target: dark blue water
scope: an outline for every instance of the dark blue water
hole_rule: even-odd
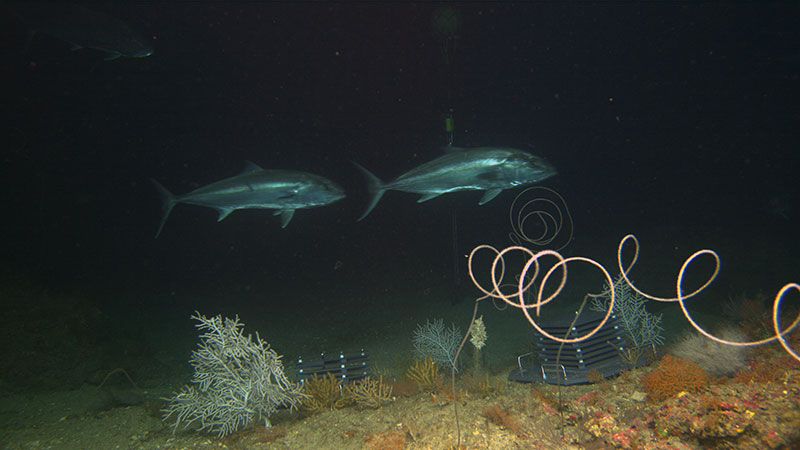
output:
[[[194,3],[97,4],[92,7],[124,21],[153,43],[152,56],[104,61],[104,53],[90,49],[71,51],[68,44],[39,33],[26,44],[26,23],[10,14],[2,19],[3,136],[3,283],[12,293],[4,299],[19,321],[68,345],[41,352],[62,354],[92,348],[70,383],[99,378],[113,367],[145,364],[174,326],[186,354],[195,344],[189,313],[239,315],[290,358],[301,349],[337,350],[382,333],[386,322],[358,316],[386,305],[410,330],[428,316],[429,308],[464,318],[477,291],[470,287],[463,256],[477,244],[508,245],[508,208],[516,192],[508,191],[481,207],[477,191],[449,194],[418,205],[416,195],[389,191],[366,220],[355,222],[368,200],[365,181],[350,161],[358,161],[386,181],[442,153],[445,112],[453,108],[455,145],[519,147],[550,160],[560,174],[542,183],[563,195],[574,218],[574,239],[563,253],[592,257],[614,269],[616,246],[622,236],[635,232],[644,247],[635,278],[660,295],[674,296],[674,279],[683,260],[700,247],[717,249],[724,263],[713,294],[697,309],[715,312],[729,297],[763,290],[770,298],[784,282],[800,281],[798,150],[800,146],[800,37],[798,4],[563,4],[553,3],[447,4],[459,13],[455,31],[436,27],[436,4]],[[325,176],[345,186],[349,198],[325,207],[298,211],[286,230],[268,210],[241,210],[217,224],[215,210],[178,204],[156,241],[161,201],[148,180],[153,177],[178,194],[238,173],[247,159],[269,168],[304,170]],[[258,325],[267,321],[304,324],[290,334],[271,333]],[[452,213],[457,213],[460,271],[453,271]],[[24,370],[13,377],[12,386],[28,384]],[[600,288],[602,280],[594,279],[577,290]],[[49,318],[31,326],[33,316]]]

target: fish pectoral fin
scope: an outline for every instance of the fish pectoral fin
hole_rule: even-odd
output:
[[[112,61],[118,59],[121,55],[121,53],[116,52],[112,52],[114,53],[110,53],[107,57],[104,58],[105,61]]]
[[[247,160],[245,162],[245,166],[244,168],[240,174],[244,174],[263,171],[263,168],[251,161]]]
[[[71,51],[75,51],[83,49],[83,46],[82,46],[78,44],[71,43],[70,45],[70,49]]]
[[[274,215],[281,215],[281,228],[285,228],[291,220],[294,214],[295,210],[293,209],[282,209],[274,212]]]
[[[417,203],[421,203],[430,200],[442,194],[440,193],[430,193],[422,196],[422,197],[417,200]]]
[[[490,189],[492,190],[487,190],[482,197],[479,202],[479,205],[482,205],[492,200],[493,199],[502,192],[502,189]]]
[[[218,220],[217,221],[219,222],[225,219],[229,214],[235,210],[234,208],[217,208],[219,212]]]

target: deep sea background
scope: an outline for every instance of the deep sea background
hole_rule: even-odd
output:
[[[153,41],[153,56],[107,61],[95,50],[70,51],[68,44],[41,34],[25,46],[25,25],[5,14],[2,20],[3,164],[2,288],[7,318],[2,345],[46,356],[35,371],[23,356],[3,358],[3,389],[94,384],[114,367],[125,367],[142,383],[164,371],[189,372],[186,360],[197,339],[190,313],[238,315],[289,360],[301,353],[367,346],[380,355],[382,336],[410,337],[416,323],[442,316],[465,328],[477,290],[469,286],[464,255],[477,244],[508,245],[510,190],[479,208],[477,192],[454,193],[418,205],[415,195],[390,191],[364,221],[355,222],[367,202],[364,179],[350,161],[358,161],[386,181],[442,153],[444,113],[454,108],[456,146],[516,146],[548,159],[560,173],[542,184],[562,194],[574,218],[574,241],[562,252],[594,258],[614,270],[616,246],[624,234],[635,233],[643,247],[633,278],[652,293],[672,297],[679,265],[695,250],[712,247],[722,257],[722,272],[705,298],[692,305],[700,314],[717,315],[729,298],[763,292],[768,301],[784,283],[800,281],[798,220],[800,141],[800,5],[796,2],[677,3],[589,2],[446,3],[460,13],[460,30],[448,40],[431,21],[439,3],[107,2],[88,5],[120,19]],[[160,199],[148,179],[153,177],[178,194],[238,173],[247,159],[269,168],[306,170],[343,184],[349,198],[323,208],[298,210],[286,230],[269,211],[239,210],[219,224],[212,209],[178,204],[158,239],[153,239],[160,219]],[[517,342],[495,362],[502,371],[524,344]],[[595,272],[583,285],[576,271],[577,290],[594,290],[603,284]],[[503,341],[502,329],[487,319],[490,340]],[[457,216],[459,252],[453,257],[452,214]],[[666,313],[676,305],[656,304],[652,310]],[[709,266],[701,261],[696,267],[700,279]],[[522,333],[530,327],[513,314]]]

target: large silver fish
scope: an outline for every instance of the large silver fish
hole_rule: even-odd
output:
[[[446,154],[410,170],[389,183],[384,183],[367,169],[355,163],[367,178],[368,188],[372,198],[366,210],[358,220],[365,218],[375,206],[387,189],[420,194],[419,202],[424,202],[445,193],[466,190],[486,190],[478,205],[483,205],[497,196],[502,190],[535,183],[550,177],[557,173],[553,166],[543,159],[524,151],[510,148],[477,147],[475,148],[448,148]]]
[[[121,56],[139,58],[151,55],[153,51],[150,41],[142,37],[121,20],[107,14],[76,5],[68,4],[33,2],[29,5],[22,3],[11,9],[29,27],[31,35],[35,33],[45,34],[69,43],[73,49],[90,48],[106,53],[106,60],[113,60]]]
[[[163,197],[163,217],[155,238],[159,236],[172,209],[178,203],[192,204],[217,209],[219,213],[218,221],[223,221],[233,210],[255,208],[276,209],[274,215],[281,215],[281,227],[285,228],[291,220],[296,209],[327,205],[346,197],[342,187],[324,177],[300,171],[280,170],[265,170],[251,162],[247,162],[247,166],[241,174],[212,183],[182,195],[175,196],[155,180],[150,179]]]

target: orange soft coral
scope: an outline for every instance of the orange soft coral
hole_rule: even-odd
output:
[[[665,355],[656,368],[639,379],[652,400],[657,401],[664,400],[684,391],[689,392],[696,392],[701,390],[707,385],[709,380],[708,375],[701,367],[694,363],[669,355]]]

